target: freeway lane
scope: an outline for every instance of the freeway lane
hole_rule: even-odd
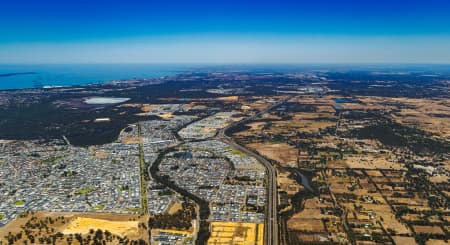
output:
[[[255,158],[266,167],[268,174],[268,194],[266,214],[266,220],[265,244],[275,245],[278,244],[278,224],[277,217],[278,219],[277,210],[277,203],[278,205],[276,178],[276,172],[270,162],[258,155],[239,145],[233,141],[231,141],[228,139],[224,138],[223,141],[236,149],[237,149],[246,154]]]
[[[219,132],[217,136],[218,139],[230,145],[236,149],[241,151],[248,155],[253,157],[257,160],[264,165],[267,171],[267,192],[268,196],[267,200],[266,217],[264,240],[265,240],[264,244],[271,245],[277,245],[279,240],[278,239],[278,215],[277,208],[278,202],[277,191],[276,176],[276,172],[272,164],[263,157],[257,154],[238,144],[230,137],[226,136],[225,132],[230,128],[239,124],[241,124],[254,119],[264,114],[286,102],[294,96],[290,96],[270,106],[264,110],[254,115],[233,124],[229,125],[221,130]]]

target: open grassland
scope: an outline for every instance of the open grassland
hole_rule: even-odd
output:
[[[285,143],[254,143],[246,145],[255,150],[260,154],[278,162],[283,166],[295,166],[297,159],[297,149]]]

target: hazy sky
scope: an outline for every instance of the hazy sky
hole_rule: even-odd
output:
[[[148,1],[130,0],[38,0],[0,0],[0,63],[362,63],[450,63],[450,0],[338,0],[256,1],[244,0],[211,1],[190,0],[178,1],[172,0]]]

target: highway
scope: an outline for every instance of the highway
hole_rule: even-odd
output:
[[[277,208],[278,204],[277,189],[276,176],[276,172],[272,164],[263,157],[257,154],[238,144],[230,137],[225,134],[226,130],[237,125],[254,119],[266,113],[284,103],[294,96],[289,96],[289,97],[279,101],[273,104],[264,110],[259,112],[256,114],[233,124],[229,125],[218,132],[217,137],[220,140],[228,144],[238,150],[256,159],[266,167],[267,173],[267,197],[266,218],[264,238],[264,244],[269,245],[277,245],[279,240],[278,239],[279,234],[278,231],[278,213]]]

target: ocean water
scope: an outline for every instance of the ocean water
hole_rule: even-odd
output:
[[[155,65],[133,64],[112,64],[108,65],[98,64],[92,65],[0,65],[0,90],[11,89],[33,88],[35,85],[52,86],[62,86],[79,85],[105,82],[113,80],[140,78],[158,78],[158,77],[175,75],[190,69],[186,66],[180,65]],[[2,76],[3,74],[18,73],[30,73],[31,71],[34,74],[20,74],[9,76]]]

